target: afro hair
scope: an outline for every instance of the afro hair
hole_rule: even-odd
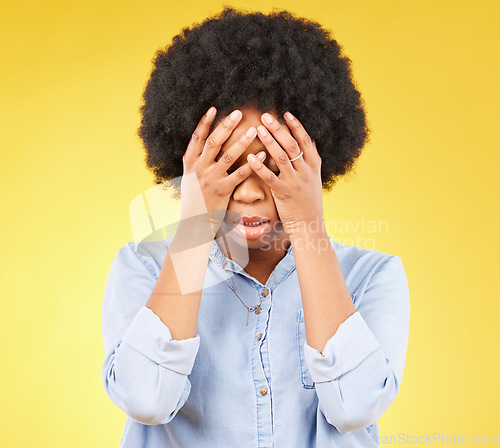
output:
[[[369,138],[370,130],[367,125],[363,100],[352,79],[351,60],[342,53],[342,48],[319,23],[295,16],[286,10],[274,11],[266,15],[260,12],[250,13],[225,6],[220,13],[188,28],[173,37],[171,45],[157,51],[153,59],[153,67],[143,94],[143,103],[140,108],[141,124],[137,132],[146,150],[146,166],[155,176],[154,183],[173,187],[178,199],[183,168],[182,159],[193,132],[202,116],[213,104],[219,113],[209,132],[234,109],[251,106],[262,112],[277,111],[277,117],[283,123],[282,114],[288,110],[298,118],[316,144],[321,160],[321,177],[324,190],[329,191],[340,177],[353,169],[355,162]]]

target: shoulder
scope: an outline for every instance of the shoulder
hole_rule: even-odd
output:
[[[402,263],[401,258],[397,255],[384,252],[378,250],[365,248],[353,245],[347,245],[335,240],[329,236],[330,241],[340,263],[347,268],[351,269],[355,267],[359,269],[377,270],[390,261],[393,264]]]
[[[118,250],[114,263],[118,264],[123,268],[127,268],[139,270],[147,269],[156,280],[158,277],[169,246],[173,238],[174,237],[155,241],[128,242]]]
[[[394,281],[395,282],[406,282],[406,275],[402,260],[400,256],[376,250],[341,243],[329,237],[333,248],[339,261],[345,281],[351,292],[355,291],[359,292],[364,291],[368,288],[369,284],[373,284],[375,281],[380,282]]]

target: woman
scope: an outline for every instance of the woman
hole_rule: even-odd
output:
[[[107,395],[128,415],[121,447],[351,447],[380,446],[377,420],[396,398],[402,379],[408,339],[410,307],[407,279],[400,257],[336,242],[327,235],[323,217],[322,190],[330,190],[338,177],[351,170],[369,134],[360,95],[351,79],[350,60],[341,54],[340,46],[320,25],[285,12],[247,14],[230,8],[175,37],[171,46],[157,53],[144,96],[140,134],[147,152],[147,166],[154,172],[156,184],[165,182],[181,194],[181,220],[174,237],[147,243],[129,243],[119,251],[111,266],[105,292],[102,317],[105,358],[102,373]]]

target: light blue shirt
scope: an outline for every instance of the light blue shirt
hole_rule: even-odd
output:
[[[264,286],[222,253],[217,241],[213,241],[201,299],[196,337],[173,341],[169,329],[151,309],[145,307],[155,284],[172,237],[159,241],[142,243],[130,242],[120,249],[112,263],[106,285],[102,311],[102,324],[105,359],[101,371],[107,396],[128,415],[120,448],[300,448],[379,447],[379,430],[377,422],[395,399],[402,381],[409,333],[410,305],[407,277],[400,257],[330,240],[340,264],[345,281],[357,311],[343,322],[327,343],[322,353],[306,344],[302,301],[292,245]],[[241,298],[249,307],[257,305],[263,297],[260,314],[251,313],[247,327],[248,311],[230,288],[222,266],[223,257],[232,283]]]

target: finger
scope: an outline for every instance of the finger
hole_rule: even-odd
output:
[[[304,127],[297,118],[293,116],[290,112],[285,112],[284,117],[287,123],[287,125],[291,130],[303,153],[303,158],[306,163],[309,161],[320,158],[316,146]]]
[[[257,128],[259,138],[265,146],[271,155],[275,162],[279,170],[286,175],[294,175],[295,168],[293,166],[288,155],[281,147],[270,133],[264,126],[260,125]]]
[[[228,170],[248,147],[256,137],[256,129],[252,126],[239,138],[237,142],[233,144],[230,148],[221,154],[220,158],[217,159],[219,157],[219,153],[216,157],[217,165],[217,168],[220,174]]]
[[[210,129],[214,119],[215,119],[217,110],[213,105],[203,116],[200,120],[192,135],[185,152],[184,157],[187,161],[194,161],[201,153]]]
[[[254,170],[251,166],[248,161],[226,177],[225,181],[228,184],[229,188],[233,189],[240,183],[250,175],[253,174]],[[257,159],[263,162],[266,157],[265,151],[260,151],[257,155]]]
[[[248,162],[253,171],[255,171],[258,176],[274,191],[280,191],[282,187],[282,181],[268,168],[256,157],[252,154],[249,154],[247,157]]]
[[[261,117],[262,122],[282,149],[286,152],[288,158],[293,159],[300,155],[301,149],[298,143],[292,135],[286,125],[282,124],[269,113],[265,113]],[[302,157],[299,157],[291,167],[298,170],[305,163]]]
[[[219,152],[224,142],[226,141],[242,118],[242,113],[238,110],[234,110],[229,116],[225,117],[221,123],[216,128],[208,137],[205,142],[200,158],[203,162],[201,163],[207,164],[214,161],[215,157]]]

